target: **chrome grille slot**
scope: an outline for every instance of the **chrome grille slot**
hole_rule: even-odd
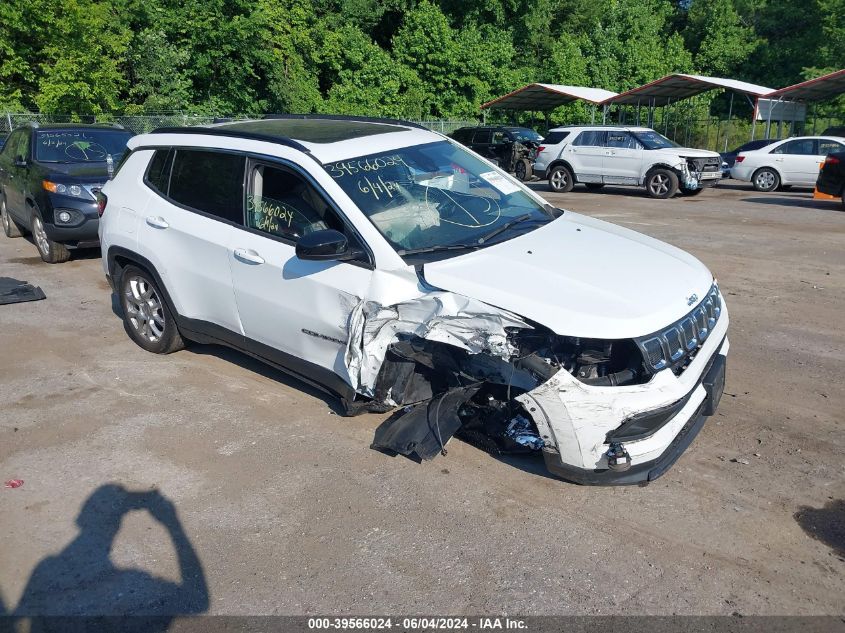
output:
[[[684,317],[660,331],[635,340],[643,355],[646,365],[650,371],[658,371],[670,367],[677,373],[681,372],[713,330],[721,314],[721,298],[718,287],[714,284],[703,300]]]

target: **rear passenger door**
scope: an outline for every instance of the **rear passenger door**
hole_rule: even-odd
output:
[[[364,254],[359,262],[307,261],[297,258],[295,252],[296,243],[301,236],[319,230],[334,229],[344,233],[352,246],[363,250],[363,243],[313,179],[296,166],[275,161],[253,160],[249,166],[246,221],[234,236],[229,254],[236,300],[248,347],[252,352],[291,369],[305,378],[324,384],[346,384],[347,371],[344,361],[350,316],[362,297],[366,297],[372,275],[370,257]]]
[[[228,248],[244,217],[244,184],[246,157],[241,154],[212,149],[157,149],[145,173],[145,182],[154,192],[141,216],[139,232],[139,246],[141,253],[151,261],[162,278],[166,289],[180,316],[189,320],[186,327],[238,345],[243,339],[232,287]]]
[[[577,181],[581,182],[598,183],[603,183],[603,163],[605,151],[605,130],[587,130],[580,133],[566,148],[563,153],[563,157],[572,165]]]
[[[818,155],[818,140],[809,138],[791,140],[772,151],[775,166],[780,171],[785,184],[809,185],[815,183],[818,175],[819,165],[824,159]]]

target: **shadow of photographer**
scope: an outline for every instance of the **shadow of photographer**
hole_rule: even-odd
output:
[[[66,630],[71,629],[88,630],[86,619],[105,616],[120,621],[120,630],[143,631],[165,631],[175,616],[204,613],[209,607],[208,589],[202,565],[180,522],[174,505],[158,491],[142,492],[129,491],[118,485],[111,484],[100,487],[86,500],[76,520],[80,533],[59,554],[43,559],[32,572],[19,603],[11,616],[31,619],[31,631]],[[180,572],[180,582],[172,582],[140,569],[115,567],[110,557],[112,547],[125,515],[134,511],[145,511],[167,531],[176,555]],[[139,616],[126,620],[124,616]]]

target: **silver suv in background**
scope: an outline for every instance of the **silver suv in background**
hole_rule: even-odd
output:
[[[533,170],[536,176],[548,179],[550,188],[556,192],[569,192],[577,182],[592,190],[599,189],[607,184],[645,187],[649,196],[656,198],[670,198],[679,191],[685,195],[695,195],[718,182],[722,175],[720,154],[711,151],[682,147],[651,129],[642,127],[606,126],[568,126],[551,129],[539,147]]]

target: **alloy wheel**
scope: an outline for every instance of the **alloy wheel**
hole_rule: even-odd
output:
[[[50,253],[50,241],[46,234],[41,218],[36,215],[33,219],[32,225],[33,231],[32,231],[37,247],[44,257],[48,257]]]
[[[769,189],[773,187],[775,183],[775,175],[771,171],[765,170],[757,174],[755,180],[755,184],[761,189]]]
[[[162,303],[155,289],[148,280],[139,275],[134,275],[127,280],[125,285],[124,306],[130,325],[143,338],[154,343],[160,341],[164,334],[165,326],[165,316]]]
[[[652,194],[656,196],[665,195],[669,190],[669,178],[666,174],[658,173],[651,178],[649,182],[649,189]]]
[[[567,178],[566,173],[563,169],[554,171],[551,175],[551,184],[554,189],[561,189],[565,187],[567,183]]]

